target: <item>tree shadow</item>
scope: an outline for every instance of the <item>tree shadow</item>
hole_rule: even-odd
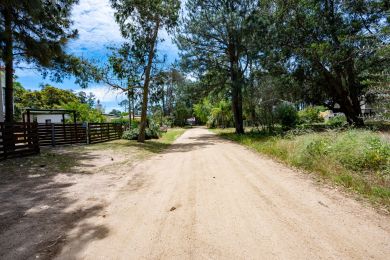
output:
[[[78,183],[68,176],[81,176],[87,174],[83,171],[79,171],[80,166],[87,169],[93,166],[84,162],[96,159],[96,155],[70,149],[56,151],[52,150],[45,150],[39,155],[2,161],[0,167],[0,259],[28,259],[32,258],[51,259],[59,252],[65,243],[69,232],[76,228],[82,230],[83,235],[79,245],[81,247],[93,240],[102,238],[108,235],[108,228],[103,225],[91,224],[84,224],[88,219],[101,216],[105,208],[105,204],[101,201],[89,202],[80,206],[80,199],[76,196],[71,196],[68,189]]]

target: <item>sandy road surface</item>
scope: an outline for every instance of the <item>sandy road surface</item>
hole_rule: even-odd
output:
[[[303,174],[297,173],[270,160],[265,159],[238,145],[220,139],[205,129],[196,128],[189,130],[166,152],[135,167],[131,180],[119,190],[103,218],[93,219],[94,224],[105,226],[108,231],[101,235],[97,234],[85,244],[84,237],[89,234],[81,234],[75,230],[68,235],[67,241],[73,241],[64,246],[57,258],[64,259],[319,259],[390,259],[390,222],[388,217],[382,216],[329,188],[321,188]]]

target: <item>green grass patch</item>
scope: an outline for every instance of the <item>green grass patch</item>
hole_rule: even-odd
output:
[[[159,153],[163,151],[167,148],[181,135],[187,130],[183,128],[171,128],[166,132],[162,133],[160,139],[154,139],[146,140],[144,143],[140,143],[135,140],[130,140],[122,139],[104,143],[95,144],[86,148],[89,149],[111,149],[116,150],[119,152],[126,152],[127,150],[132,151],[137,151],[140,157],[144,157],[152,154]]]
[[[366,197],[373,202],[384,206],[390,210],[390,143],[375,132],[367,130],[359,130],[353,129],[341,131],[312,132],[304,133],[291,133],[284,135],[278,135],[274,136],[262,133],[249,133],[242,135],[238,135],[234,134],[232,129],[228,129],[222,130],[218,129],[213,131],[225,138],[242,144],[258,152],[287,163],[287,164],[307,171],[316,173],[325,179],[329,180]]]

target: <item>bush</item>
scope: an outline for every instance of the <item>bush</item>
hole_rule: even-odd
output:
[[[278,120],[281,124],[284,130],[285,129],[290,129],[296,126],[298,119],[298,114],[296,109],[293,105],[285,103],[280,103],[275,109],[275,115]]]
[[[347,125],[346,115],[337,115],[329,119],[326,123],[329,126],[333,128],[343,127],[343,126]]]
[[[313,107],[314,106],[310,106],[298,112],[298,115],[300,123],[307,123],[309,124],[322,122],[325,120],[320,116],[320,112],[322,112],[326,111],[326,108],[321,106],[317,106]]]
[[[133,140],[137,140],[138,138],[139,132],[139,128],[133,128],[135,129],[128,130],[123,133],[122,138],[122,139]],[[145,131],[145,138],[146,140],[153,139],[158,139],[160,136],[160,132],[155,131],[150,129],[151,128],[146,128]]]
[[[120,117],[122,118],[113,119],[109,122],[114,123],[116,123],[121,124],[125,126],[128,126],[129,124],[129,118],[127,117]],[[133,120],[132,118],[131,122],[132,124],[132,128],[137,128],[139,124],[139,120],[137,119]]]
[[[146,140],[153,139],[157,139],[161,136],[160,127],[157,123],[156,125],[152,120],[149,120],[148,126],[145,130],[145,138]],[[122,139],[133,140],[137,140],[139,135],[139,128],[137,127],[130,130],[125,131],[122,136]]]

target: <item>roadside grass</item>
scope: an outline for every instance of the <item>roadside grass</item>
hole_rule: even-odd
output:
[[[148,140],[143,143],[139,143],[136,141],[123,140],[121,139],[108,142],[89,145],[60,146],[55,148],[49,147],[45,147],[41,148],[41,153],[37,155],[0,161],[0,184],[2,180],[7,181],[25,176],[39,176],[56,174],[61,173],[71,173],[84,174],[92,172],[76,170],[80,167],[94,169],[94,163],[102,157],[109,157],[114,155],[121,155],[123,160],[118,162],[114,161],[111,167],[120,164],[131,164],[137,161],[148,158],[154,154],[159,153],[163,151],[170,146],[170,144],[186,131],[182,128],[173,128],[162,134],[161,139]]]
[[[117,140],[110,142],[95,144],[86,148],[89,149],[98,149],[96,150],[105,149],[111,149],[124,151],[130,148],[136,149],[143,154],[141,156],[145,156],[161,152],[167,148],[180,136],[187,130],[183,128],[170,128],[167,132],[163,133],[159,139],[153,139],[147,140],[143,143],[140,143],[135,140],[127,140],[123,139]]]
[[[233,129],[218,129],[212,130],[222,137],[239,143],[261,153],[283,162],[289,165],[317,174],[323,178],[364,196],[374,203],[383,206],[386,210],[390,211],[390,142],[381,137],[378,133],[367,130],[358,130],[354,129],[339,131],[335,130],[323,132],[289,133],[285,135],[271,135],[263,133],[249,133],[242,135],[235,135]]]

